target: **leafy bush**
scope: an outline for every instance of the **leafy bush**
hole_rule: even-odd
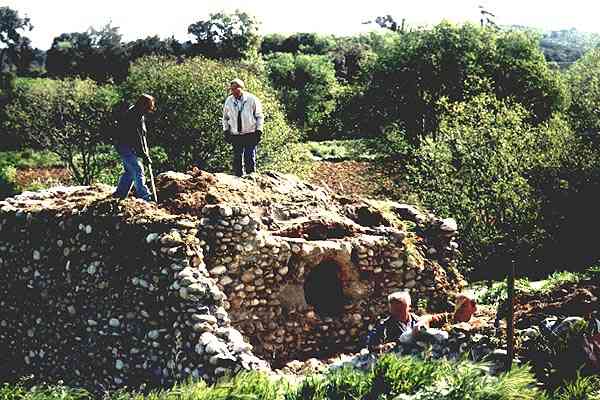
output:
[[[99,160],[100,154],[98,146],[102,143],[103,133],[114,105],[118,102],[119,94],[112,86],[99,86],[91,80],[70,79],[66,80],[31,79],[27,80],[19,80],[11,102],[5,108],[8,128],[15,134],[22,135],[26,143],[37,148],[55,153],[69,169],[74,179],[81,184],[90,184],[100,170]]]
[[[523,358],[532,364],[536,378],[548,388],[553,390],[558,388],[562,382],[567,381],[576,380],[580,375],[580,371],[585,371],[586,357],[583,348],[584,336],[593,333],[593,328],[586,320],[577,321],[567,329],[561,332],[553,334],[542,334],[531,340],[526,342],[522,351]]]
[[[565,78],[571,99],[571,104],[569,109],[569,113],[574,127],[578,132],[600,132],[600,49],[595,49],[590,51],[568,69]]]
[[[508,259],[507,249],[515,253],[511,256],[525,262],[549,234],[541,223],[541,200],[531,179],[531,173],[536,170],[558,168],[576,147],[576,140],[565,121],[559,117],[535,127],[527,123],[528,114],[524,108],[518,105],[500,101],[489,95],[480,95],[467,102],[455,103],[441,102],[440,106],[446,110],[441,119],[440,128],[435,137],[425,138],[407,167],[409,185],[426,206],[443,216],[455,216],[459,222],[463,252],[462,269],[475,271],[475,277],[486,278],[504,275]]]
[[[31,149],[24,149],[26,150],[14,151],[4,151],[0,152],[0,166],[5,166],[9,165],[18,168],[42,168],[59,167],[63,165],[60,159],[56,154],[49,151],[43,151]]]
[[[600,378],[596,376],[591,376],[583,377],[578,374],[574,380],[566,382],[562,388],[556,390],[551,400],[600,400]]]
[[[132,101],[142,93],[149,93],[156,97],[158,111],[148,119],[149,141],[151,145],[161,146],[167,154],[169,167],[184,171],[194,165],[213,171],[230,171],[230,146],[224,142],[221,121],[223,103],[228,94],[229,81],[239,76],[246,84],[247,90],[257,96],[263,104],[265,115],[265,124],[263,140],[259,149],[259,166],[287,172],[300,172],[304,166],[303,157],[307,155],[297,147],[297,132],[288,126],[275,93],[260,77],[232,62],[222,62],[200,58],[196,58],[182,63],[166,58],[151,57],[138,60],[131,68],[129,77],[124,87],[126,98]]]
[[[490,287],[478,291],[477,300],[479,304],[497,305],[503,302],[508,298],[506,281],[502,281],[498,282],[494,282]],[[536,291],[536,289],[532,287],[530,281],[525,278],[515,279],[515,293],[532,293]]]
[[[16,169],[12,166],[0,166],[0,200],[13,195],[18,191],[15,179],[16,179]]]
[[[432,28],[416,30],[400,35],[377,60],[374,66],[370,84],[362,99],[365,105],[363,117],[365,121],[377,121],[381,127],[393,122],[401,122],[414,142],[423,135],[436,131],[440,116],[438,105],[439,99],[446,98],[452,101],[464,101],[481,94],[491,92],[503,99],[513,98],[529,111],[528,118],[536,122],[547,120],[554,111],[562,110],[566,102],[565,89],[558,74],[550,69],[538,47],[537,38],[525,32],[498,31],[467,24],[456,26],[448,22],[443,22]]]
[[[335,67],[330,58],[326,56],[301,54],[295,55],[288,53],[275,53],[267,58],[268,75],[274,87],[279,90],[289,118],[296,123],[303,130],[314,134],[324,123],[335,107],[338,90],[338,86],[335,75]]]

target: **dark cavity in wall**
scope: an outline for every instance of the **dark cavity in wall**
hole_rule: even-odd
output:
[[[343,293],[342,282],[340,278],[340,267],[334,260],[327,260],[322,262],[311,270],[307,277],[304,285],[304,289],[306,302],[314,307],[316,312],[322,317],[337,317],[342,315],[344,310],[344,305],[348,302]]]

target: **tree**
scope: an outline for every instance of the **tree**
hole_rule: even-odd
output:
[[[134,61],[142,57],[154,55],[157,56],[177,56],[182,54],[182,44],[180,43],[173,37],[164,40],[156,35],[154,36],[149,36],[143,39],[138,39],[135,41],[127,43],[126,46],[127,51],[130,61]]]
[[[17,48],[23,45],[25,39],[22,35],[22,31],[34,29],[28,17],[21,18],[17,11],[5,6],[6,7],[0,7],[0,43],[2,47],[0,50],[0,72],[4,71],[6,67],[5,63],[10,63],[10,57],[14,58],[18,53]]]
[[[269,77],[274,87],[278,89],[284,102],[287,106],[286,110],[289,118],[295,122],[306,131],[314,133],[324,123],[335,107],[335,100],[338,93],[338,84],[335,77],[335,70],[332,60],[327,56],[299,54],[295,56],[289,53],[277,53],[270,56],[267,60]]]
[[[286,39],[286,36],[278,33],[274,33],[276,34],[271,34],[264,36],[261,43],[260,52],[263,56],[278,52],[283,52],[283,43]]]
[[[540,254],[539,249],[545,241],[556,235],[561,229],[546,229],[546,218],[551,215],[544,212],[545,200],[541,195],[538,184],[553,185],[558,170],[563,168],[566,161],[580,157],[578,141],[565,119],[558,114],[546,122],[536,125],[529,123],[528,112],[522,105],[509,100],[499,100],[492,94],[480,94],[464,102],[441,102],[442,115],[437,136],[424,138],[419,146],[410,155],[406,167],[406,183],[426,206],[439,214],[456,216],[461,227],[462,268],[464,272],[474,268],[474,278],[481,279],[497,278],[503,267],[494,255],[501,252],[499,245],[508,243],[522,257],[519,261],[524,274],[536,272],[532,265]],[[555,244],[554,247],[571,259],[572,253]]]
[[[569,113],[573,126],[578,133],[585,133],[592,137],[597,136],[600,131],[600,48],[589,52],[582,58],[569,68],[565,76],[571,99],[571,104],[569,108]]]
[[[71,33],[64,33],[54,38],[51,47],[47,52],[47,59],[46,66],[49,76],[60,78],[83,75],[83,66],[92,53],[92,39],[88,32],[75,32]]]
[[[558,74],[549,68],[537,45],[537,39],[526,32],[498,31],[469,24],[456,26],[445,21],[432,28],[408,32],[398,37],[378,58],[374,68],[372,81],[364,98],[368,119],[377,121],[383,126],[397,122],[405,127],[411,139],[416,142],[424,135],[436,131],[438,124],[439,112],[437,104],[443,97],[452,101],[462,101],[482,93],[493,93],[502,99],[513,97],[529,111],[531,120],[537,123],[548,119],[553,112],[562,109],[566,102],[565,89]]]
[[[91,27],[85,32],[64,33],[54,39],[51,47],[47,53],[47,66],[48,74],[53,77],[73,77],[90,78],[98,82],[106,82],[112,79],[117,82],[121,82],[126,79],[129,66],[128,56],[125,48],[122,44],[118,26],[114,27],[109,24],[98,30]]]
[[[62,80],[34,79],[36,80],[19,80],[11,101],[5,108],[6,122],[8,133],[17,133],[29,146],[55,152],[68,167],[75,180],[80,184],[89,185],[100,172],[103,153],[98,150],[102,142],[104,127],[108,124],[113,107],[119,100],[119,93],[110,85],[100,86],[92,80],[68,79]]]
[[[232,14],[228,14],[221,12],[214,14],[210,14],[209,20],[202,20],[188,26],[188,32],[196,37],[196,42],[193,49],[195,53],[214,58],[241,59],[250,52],[258,50],[260,38],[258,34],[258,27],[259,23],[255,18],[244,12],[237,10]]]

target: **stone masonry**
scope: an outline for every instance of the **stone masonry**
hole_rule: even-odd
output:
[[[159,205],[131,199],[120,202],[110,198],[111,187],[57,188],[41,192],[27,193],[0,202],[0,270],[4,271],[0,289],[0,372],[5,378],[33,374],[39,379],[102,390],[127,386],[141,389],[167,385],[190,376],[208,380],[244,369],[263,369],[293,360],[360,350],[366,332],[386,310],[386,295],[395,290],[410,290],[415,305],[430,311],[448,310],[448,293],[460,290],[464,282],[454,268],[456,223],[399,203],[342,197],[290,177],[270,173],[243,178],[193,171],[188,174],[166,173],[158,176]]]

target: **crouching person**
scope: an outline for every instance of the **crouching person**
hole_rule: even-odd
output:
[[[136,196],[150,202],[152,197],[149,189],[145,182],[143,161],[150,165],[151,163],[146,137],[147,132],[145,121],[145,115],[155,111],[156,107],[154,97],[143,93],[139,98],[136,103],[127,110],[120,117],[118,121],[117,132],[114,138],[114,142],[116,150],[120,156],[123,165],[124,171],[119,180],[116,190],[113,194],[113,197],[123,199],[127,197],[133,185],[135,185],[136,192]]]
[[[375,328],[368,334],[366,346],[370,350],[385,350],[385,345],[392,342],[396,342],[404,333],[411,332],[417,326],[419,319],[415,314],[411,313],[411,298],[409,292],[400,291],[390,294],[388,298],[389,316],[379,322]]]

